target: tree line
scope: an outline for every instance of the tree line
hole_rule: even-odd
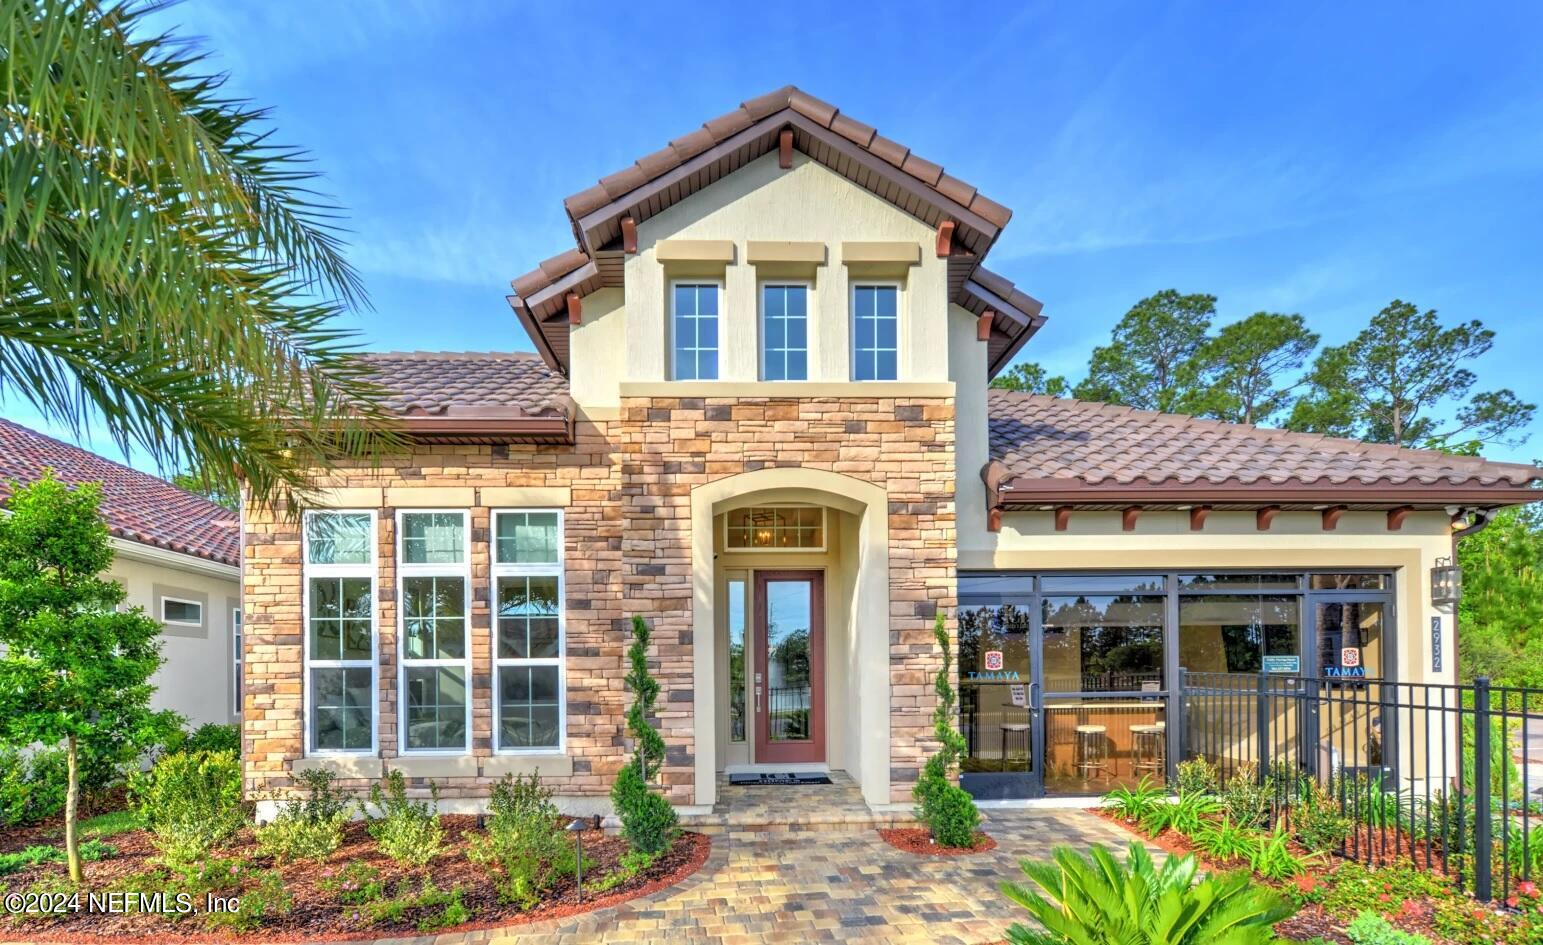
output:
[[[1518,445],[1537,408],[1506,388],[1482,391],[1470,364],[1494,345],[1495,333],[1477,319],[1446,326],[1435,312],[1401,300],[1391,301],[1347,344],[1319,348],[1320,336],[1309,329],[1301,315],[1260,311],[1214,330],[1217,297],[1165,289],[1137,302],[1115,326],[1109,343],[1093,349],[1084,378],[1075,384],[1033,362],[1017,364],[993,380],[992,387],[1088,400],[1398,445],[1473,454],[1488,444]]]

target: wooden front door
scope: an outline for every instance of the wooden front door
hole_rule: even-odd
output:
[[[753,688],[756,718],[755,763],[818,763],[825,762],[823,573],[818,571],[759,571],[755,573],[754,667]]]

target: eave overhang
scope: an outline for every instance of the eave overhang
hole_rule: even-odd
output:
[[[1148,509],[1189,507],[1197,504],[1244,509],[1277,506],[1284,508],[1314,509],[1336,504],[1362,509],[1405,507],[1436,509],[1452,506],[1494,508],[1543,500],[1543,489],[1506,483],[1492,485],[1374,481],[1277,483],[1196,481],[1183,483],[1089,482],[1059,478],[1016,478],[995,483],[995,507],[1008,511],[1032,510],[1058,506],[1115,508],[1136,504]]]

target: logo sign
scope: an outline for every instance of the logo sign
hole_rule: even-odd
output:
[[[1359,667],[1361,664],[1361,652],[1359,647],[1346,647],[1341,649],[1340,656],[1340,662],[1342,667]]]
[[[984,667],[986,671],[991,672],[1004,670],[1004,655],[1002,651],[986,651],[984,659]]]

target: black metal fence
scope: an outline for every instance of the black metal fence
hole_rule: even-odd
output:
[[[1529,782],[1529,729],[1543,737],[1543,690],[1492,687],[1483,677],[1470,685],[1410,684],[1353,676],[1320,677],[1181,671],[1176,759],[1203,759],[1215,766],[1223,782],[1236,777],[1253,778],[1268,788],[1272,817],[1292,823],[1311,804],[1333,803],[1351,824],[1340,854],[1374,865],[1405,857],[1419,867],[1444,874],[1482,900],[1508,898],[1519,882],[1535,882],[1543,869],[1543,805]]]

